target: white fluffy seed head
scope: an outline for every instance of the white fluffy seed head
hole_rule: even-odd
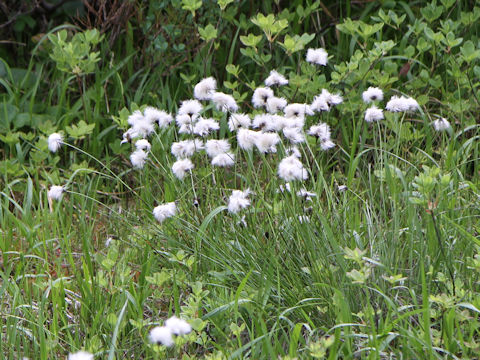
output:
[[[268,98],[266,102],[266,109],[269,113],[274,114],[284,109],[287,105],[287,100],[283,98],[273,96],[269,98]]]
[[[398,112],[415,111],[419,109],[419,105],[415,99],[408,97],[408,98],[404,96],[399,97],[397,96],[392,96],[390,100],[387,103],[385,109],[391,112]]]
[[[212,97],[212,101],[216,106],[217,110],[219,110],[223,112],[235,112],[238,110],[238,106],[233,96],[220,92],[215,92]]]
[[[48,198],[52,199],[53,200],[60,200],[64,191],[64,187],[63,186],[59,186],[53,185],[55,186],[51,186],[47,194]]]
[[[439,118],[433,122],[434,129],[439,132],[445,131],[451,128],[451,126],[449,122],[444,118]]]
[[[248,198],[250,191],[248,188],[247,190],[243,191],[238,190],[234,190],[229,198],[228,207],[228,211],[231,213],[237,213],[242,209],[246,208],[250,205],[250,201]]]
[[[369,103],[375,101],[379,101],[383,100],[383,92],[380,88],[376,87],[370,87],[362,93],[362,98],[365,103]]]
[[[365,113],[365,117],[364,117],[366,122],[375,122],[384,119],[384,117],[383,110],[378,108],[374,105],[367,109]]]
[[[219,130],[220,126],[218,122],[213,119],[209,118],[205,119],[201,118],[198,122],[196,122],[193,128],[193,132],[195,135],[202,136],[206,136],[210,134],[210,132]]]
[[[91,353],[83,351],[81,351],[74,353],[70,353],[68,356],[68,360],[93,360],[94,358],[94,357]]]
[[[214,157],[213,156],[212,162],[211,162],[213,166],[224,167],[230,167],[234,165],[235,161],[235,156],[233,153],[229,152],[230,153],[219,154]]]
[[[180,115],[187,115],[191,118],[192,118],[199,115],[203,108],[202,104],[199,101],[195,100],[183,100],[177,114]]]
[[[265,84],[267,86],[279,86],[286,85],[288,84],[288,80],[282,75],[275,70],[272,70],[267,78],[266,77]]]
[[[174,342],[171,329],[165,326],[157,326],[150,330],[149,336],[150,342],[155,343],[153,344],[163,345],[167,347],[174,345]]]
[[[161,223],[168,218],[172,217],[176,215],[177,211],[176,203],[174,202],[168,202],[170,203],[163,204],[158,206],[153,209],[153,214],[156,220],[160,223]]]
[[[172,166],[172,171],[177,178],[181,180],[183,180],[186,174],[194,168],[194,165],[191,160],[187,158],[188,159],[181,159],[176,161]]]
[[[207,141],[205,146],[207,155],[211,158],[213,158],[218,155],[227,153],[230,149],[231,148],[229,142],[226,140],[213,140],[213,139]]]
[[[59,133],[52,133],[48,138],[48,149],[52,152],[54,153],[58,151],[58,150],[61,146],[63,141],[63,136]]]
[[[285,158],[279,163],[278,170],[278,174],[280,178],[287,182],[295,180],[305,180],[308,178],[308,174],[306,170],[300,160],[296,156],[292,155]]]
[[[151,144],[147,141],[149,140],[144,139],[140,139],[135,142],[135,145],[136,149],[140,150],[144,150],[148,152],[149,151],[151,150]]]
[[[131,162],[134,168],[141,169],[144,167],[148,154],[148,153],[143,150],[140,149],[133,152],[130,157]]]
[[[171,147],[171,153],[177,158],[187,158],[192,156],[197,151],[204,149],[204,145],[202,141],[198,139],[192,140],[185,140],[178,142],[173,143]]]
[[[133,126],[139,121],[143,121],[145,120],[144,116],[141,112],[140,110],[136,110],[128,117],[127,121],[129,125]]]
[[[257,137],[256,138],[255,145],[260,152],[263,153],[276,153],[277,149],[276,150],[276,145],[280,142],[280,138],[278,134],[276,133],[266,132],[268,133],[258,133]]]
[[[282,130],[284,135],[291,143],[296,144],[300,143],[305,142],[305,137],[301,129],[302,128],[292,127],[286,127]]]
[[[175,316],[171,317],[165,321],[165,326],[170,329],[172,333],[176,335],[181,336],[189,334],[192,330],[192,328],[190,324],[186,321]]]
[[[239,147],[243,149],[244,150],[251,150],[255,144],[257,140],[257,137],[262,134],[260,133],[249,129],[241,128],[240,128],[237,133],[237,140]]]
[[[310,109],[310,105],[308,104],[293,103],[288,105],[284,108],[284,111],[285,117],[289,118],[294,117],[300,117],[302,118],[306,116],[304,115],[313,115],[313,111]]]
[[[306,57],[306,61],[312,63],[319,65],[326,66],[328,62],[328,54],[325,49],[321,48],[316,49],[310,48],[307,51]]]
[[[246,128],[250,127],[251,123],[251,119],[250,119],[249,115],[241,113],[234,113],[230,115],[230,116],[228,124],[229,128],[230,131],[234,131],[238,129],[239,127]]]
[[[211,100],[212,96],[215,92],[217,87],[217,83],[215,79],[212,77],[208,77],[199,82],[194,88],[194,97],[199,100]]]
[[[256,109],[257,108],[263,107],[267,105],[267,100],[272,97],[274,96],[273,90],[267,87],[258,87],[260,88],[256,88],[253,94],[252,99],[252,103]]]

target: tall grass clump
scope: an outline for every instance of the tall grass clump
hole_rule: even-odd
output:
[[[415,358],[442,359],[475,358],[480,350],[478,272],[480,268],[479,201],[478,49],[477,22],[480,10],[467,2],[401,3],[370,4],[358,9],[351,1],[336,8],[332,2],[296,2],[281,10],[279,3],[249,14],[246,2],[219,1],[215,4],[186,0],[145,5],[147,23],[133,27],[138,18],[130,18],[125,35],[62,26],[45,35],[33,53],[47,51],[51,60],[36,64],[34,56],[20,84],[15,69],[3,60],[1,127],[2,152],[0,270],[1,358],[136,359],[294,359]],[[178,65],[159,64],[158,74],[150,65],[160,62],[168,37],[185,40],[164,57]],[[153,57],[140,59],[135,55],[133,37],[143,35],[142,56],[161,48]],[[120,60],[107,57],[108,49],[118,49],[124,40],[127,56]],[[172,22],[168,31],[156,20],[171,19],[175,10],[183,22]],[[48,88],[42,85],[42,74],[58,81],[58,86]],[[198,37],[189,39],[174,29],[188,29]],[[120,7],[117,14],[133,14],[133,8]],[[163,34],[156,41],[149,30]]]

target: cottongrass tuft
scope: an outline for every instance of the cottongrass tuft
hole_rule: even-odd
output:
[[[379,101],[383,100],[383,92],[380,88],[376,87],[369,87],[367,90],[362,93],[362,97],[364,102],[366,103],[370,103],[374,101]]]
[[[417,101],[414,99],[410,97],[401,96],[401,97],[396,96],[392,96],[391,98],[386,105],[386,110],[390,111],[391,112],[398,112],[415,111],[419,109],[419,105]]]
[[[275,70],[272,70],[269,75],[265,80],[265,85],[268,86],[281,86],[286,85],[288,84],[288,80],[282,75]]]
[[[269,98],[268,98],[266,102],[266,109],[269,113],[274,114],[284,109],[287,105],[287,100],[283,98],[274,96]]]
[[[231,114],[228,122],[229,130],[233,132],[234,131],[241,127],[243,128],[247,128],[251,126],[251,119],[249,115],[241,113],[234,113],[232,114]]]
[[[228,207],[228,211],[235,214],[239,212],[240,210],[245,208],[249,206],[250,205],[250,201],[248,197],[251,191],[248,189],[244,191],[238,190],[234,190],[229,198]]]
[[[366,110],[364,119],[365,119],[366,122],[375,122],[384,119],[384,117],[383,110],[378,108],[374,105],[370,107],[370,108]]]
[[[199,115],[203,108],[202,104],[198,101],[189,99],[191,100],[186,100],[182,101],[181,105],[178,111],[177,115],[187,115],[192,118]]]
[[[249,129],[240,128],[237,133],[237,141],[240,148],[244,150],[251,150],[255,144],[260,133]]]
[[[68,360],[93,360],[94,358],[93,354],[84,351],[80,351],[75,353],[70,353],[68,356]]]
[[[226,167],[230,167],[234,165],[235,161],[235,155],[232,153],[225,153],[223,154],[219,154],[214,157],[213,156],[212,162],[211,162],[213,166]]]
[[[158,123],[159,127],[163,128],[169,125],[173,120],[173,119],[172,115],[162,110],[160,110],[154,107],[147,107],[144,111],[144,118],[151,123]]]
[[[171,152],[177,159],[182,158],[186,158],[190,157],[197,151],[204,149],[204,145],[202,141],[198,139],[192,140],[185,140],[178,142],[174,142],[171,147]]]
[[[63,142],[63,136],[59,133],[52,133],[48,138],[48,148],[50,151],[54,153],[58,151],[58,150],[61,146]]]
[[[130,158],[131,162],[134,168],[141,169],[144,167],[148,154],[148,153],[143,150],[139,149],[131,153]]]
[[[176,335],[181,336],[189,334],[192,330],[192,328],[190,324],[186,321],[175,316],[171,317],[165,321],[165,326],[170,329],[172,333]]]
[[[278,174],[280,178],[287,182],[295,180],[305,180],[308,178],[308,174],[306,170],[300,160],[296,156],[292,155],[285,158],[279,163],[278,170]]]
[[[217,87],[217,83],[215,79],[212,77],[208,77],[199,82],[194,88],[194,97],[199,100],[211,100],[212,97],[215,92]]]
[[[328,54],[325,49],[321,48],[316,49],[310,48],[307,51],[306,57],[306,61],[312,63],[319,65],[326,66],[328,62]]]
[[[170,347],[174,345],[173,335],[171,329],[166,326],[157,326],[150,330],[149,337],[150,342],[151,342],[158,345],[163,345],[167,347]]]
[[[433,122],[434,129],[439,132],[442,132],[447,130],[451,128],[451,123],[450,125],[449,121],[444,118],[440,118],[434,121]]]
[[[151,144],[147,141],[149,140],[143,139],[141,139],[135,142],[135,146],[137,150],[143,150],[147,151],[147,152],[151,150]]]
[[[267,100],[272,97],[274,97],[274,93],[273,90],[268,87],[258,87],[260,88],[256,88],[253,94],[252,99],[252,103],[255,108],[258,108],[263,107],[267,105]]]
[[[172,217],[176,215],[177,211],[176,203],[174,202],[168,202],[170,203],[163,204],[158,206],[153,209],[153,214],[156,220],[160,223],[161,223],[168,218]]]
[[[217,110],[219,110],[223,112],[235,112],[238,110],[238,106],[233,96],[221,92],[217,92],[213,94],[212,99],[213,102],[216,106]]]
[[[54,186],[51,186],[47,194],[47,196],[49,199],[56,200],[60,200],[64,191],[64,187],[62,186],[52,185]]]
[[[181,180],[185,177],[186,173],[190,171],[194,168],[194,165],[190,159],[186,158],[187,159],[181,159],[176,161],[172,166],[172,171],[177,178]]]
[[[280,142],[280,138],[278,134],[276,133],[271,132],[268,132],[264,133],[258,133],[257,137],[256,138],[255,145],[260,152],[263,153],[276,153],[277,149],[276,150],[276,145]]]
[[[219,130],[220,126],[218,122],[213,119],[210,118],[206,119],[201,118],[194,126],[193,129],[193,133],[199,136],[206,136],[210,134],[210,132]]]
[[[304,115],[313,115],[313,111],[311,109],[309,104],[292,103],[294,104],[292,104],[287,105],[284,109],[284,111],[285,117],[289,118],[296,117],[300,117],[302,118],[306,116]]]
[[[228,141],[223,139],[219,140],[212,139],[207,141],[205,147],[207,155],[211,158],[213,158],[218,155],[226,153],[229,151],[231,147]]]

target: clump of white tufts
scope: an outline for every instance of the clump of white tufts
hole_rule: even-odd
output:
[[[176,215],[177,211],[176,203],[174,202],[168,202],[170,203],[163,204],[158,206],[153,209],[153,214],[156,220],[160,223],[161,223],[168,218],[172,217]]]
[[[313,113],[311,109],[309,104],[292,103],[294,104],[292,104],[287,105],[284,109],[284,111],[285,117],[289,118],[294,117],[300,117],[302,118],[306,116],[304,115],[313,115]]]
[[[328,62],[328,54],[325,49],[321,48],[316,49],[310,48],[307,51],[306,57],[306,61],[312,63],[319,65],[326,66]]]
[[[384,119],[384,117],[383,110],[378,108],[374,105],[367,109],[365,113],[365,117],[364,117],[366,122],[375,122]]]
[[[148,154],[143,150],[140,149],[135,151],[130,155],[130,159],[132,164],[134,168],[141,169],[144,167]]]
[[[219,130],[220,126],[218,122],[213,119],[209,118],[205,119],[201,118],[200,119],[197,123],[196,122],[193,128],[193,133],[200,136],[206,136],[210,134],[210,132]]]
[[[177,115],[188,115],[191,119],[198,117],[203,108],[202,104],[199,101],[195,100],[183,100],[180,107],[178,110]]]
[[[152,343],[159,345],[163,345],[167,347],[173,346],[174,342],[171,329],[165,326],[157,326],[152,329],[149,334],[149,338]]]
[[[251,123],[251,119],[250,119],[249,115],[248,115],[241,113],[233,113],[232,115],[231,113],[228,123],[229,129],[230,131],[234,131],[238,129],[239,127],[246,128],[250,127]]]
[[[369,87],[367,90],[362,93],[363,102],[368,103],[375,101],[379,101],[383,100],[383,92],[380,88],[376,87]]]
[[[212,97],[216,90],[217,85],[216,80],[212,77],[208,77],[199,82],[194,88],[194,97],[199,100],[211,100]]]
[[[305,137],[303,133],[300,128],[296,127],[286,127],[282,130],[284,135],[291,143],[296,144],[300,143],[305,142]]]
[[[330,128],[327,124],[323,123],[320,123],[320,124],[310,127],[308,134],[319,138],[320,142],[321,149],[325,151],[330,149],[334,147],[335,145],[331,140],[331,133]]]
[[[287,105],[287,101],[286,99],[273,96],[273,97],[268,98],[266,102],[266,109],[269,113],[274,114],[284,109]]]
[[[127,121],[129,125],[134,126],[137,122],[146,120],[145,119],[144,116],[141,112],[140,110],[136,110],[128,117]]]
[[[237,141],[240,148],[244,150],[251,150],[255,144],[257,140],[257,137],[262,134],[261,133],[248,129],[240,128],[237,133]]]
[[[177,158],[185,158],[190,157],[197,151],[204,149],[204,145],[202,141],[198,139],[193,140],[185,140],[178,142],[173,143],[171,147],[171,153]]]
[[[58,151],[58,150],[61,146],[63,142],[63,136],[59,133],[52,133],[48,138],[48,148],[50,151],[54,153]]]
[[[181,159],[176,161],[172,166],[172,171],[177,178],[181,180],[185,177],[186,173],[190,171],[194,168],[194,165],[190,159],[186,158],[187,159]]]
[[[401,96],[401,97],[396,96],[392,96],[391,98],[386,105],[386,110],[390,111],[391,112],[398,112],[415,111],[419,109],[419,105],[417,101],[414,99],[410,97]]]
[[[308,178],[308,174],[306,170],[300,160],[296,156],[292,155],[283,159],[279,164],[278,170],[278,174],[280,178],[287,182],[294,180],[305,180]]]
[[[211,158],[213,158],[217,156],[218,155],[227,153],[230,149],[231,148],[229,142],[226,140],[214,140],[212,139],[207,141],[205,146],[207,155]]]
[[[78,352],[69,354],[67,359],[70,360],[93,360],[94,358],[93,354],[84,351],[80,351]]]
[[[221,92],[217,92],[212,95],[212,100],[216,106],[217,110],[219,110],[223,112],[235,112],[238,110],[238,106],[233,96]]]
[[[147,141],[149,140],[144,139],[140,139],[135,142],[135,146],[137,150],[143,150],[147,151],[147,152],[151,150],[151,144]]]
[[[276,153],[277,149],[276,150],[276,145],[280,142],[280,138],[278,134],[276,133],[266,132],[268,133],[258,133],[257,137],[256,138],[255,145],[260,152],[263,153]]]
[[[267,86],[279,86],[286,85],[288,84],[288,80],[282,75],[275,70],[272,70],[267,78],[266,77],[265,84]]]
[[[252,99],[252,103],[256,109],[257,108],[263,107],[267,105],[267,100],[272,97],[274,96],[273,90],[267,87],[258,87],[260,88],[256,88],[253,94]]]
[[[51,186],[47,194],[48,198],[54,200],[60,200],[64,191],[64,187],[63,186],[59,186],[56,185],[52,186]]]
[[[318,95],[319,96],[315,96],[313,101],[311,105],[310,106],[311,110],[315,112],[320,112],[329,111],[330,109],[326,96]]]
[[[160,110],[154,107],[147,107],[144,111],[144,118],[151,123],[158,123],[158,125],[162,128],[163,128],[167,126],[171,123],[173,119],[172,115],[162,110]]]
[[[225,167],[229,167],[234,165],[235,161],[235,156],[233,153],[229,152],[230,153],[219,154],[214,157],[213,156],[212,162],[211,162],[213,166]]]
[[[444,118],[440,118],[434,121],[433,122],[434,129],[439,132],[445,131],[451,128],[451,126],[449,122]]]
[[[242,209],[246,208],[250,205],[250,201],[248,198],[250,191],[248,188],[247,190],[243,191],[238,190],[234,190],[229,198],[228,207],[228,211],[231,213],[237,213]]]
[[[189,334],[192,330],[192,328],[190,324],[186,321],[175,316],[171,317],[165,321],[165,326],[170,329],[172,333],[178,336],[181,336]]]

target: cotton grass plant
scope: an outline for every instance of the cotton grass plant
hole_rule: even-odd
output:
[[[124,150],[117,163],[106,163],[81,147],[87,141],[55,129],[43,138],[49,181],[33,178],[21,202],[12,182],[2,194],[3,267],[1,292],[5,314],[4,351],[7,357],[52,358],[204,358],[208,359],[375,358],[474,358],[478,350],[478,278],[480,246],[476,232],[478,220],[478,125],[463,126],[462,120],[436,101],[426,102],[420,91],[381,76],[390,73],[395,49],[385,42],[374,42],[367,25],[357,25],[361,36],[355,38],[362,50],[343,63],[337,60],[343,49],[328,48],[318,37],[307,47],[265,62],[259,43],[252,60],[265,64],[258,73],[228,69],[227,81],[214,70],[188,85],[183,97],[161,93],[162,101],[148,93],[137,93],[131,108],[112,115],[121,130],[112,148]],[[284,24],[277,18],[256,16],[271,52],[277,45],[275,27]],[[87,158],[95,168],[87,163],[71,165],[69,159]]]

